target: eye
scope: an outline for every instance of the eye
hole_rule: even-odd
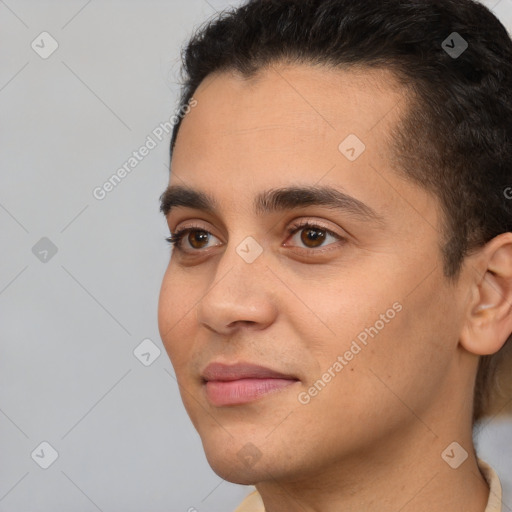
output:
[[[166,240],[175,247],[178,251],[187,252],[204,249],[210,238],[210,237],[217,238],[206,230],[194,227],[189,227],[177,231],[171,234]],[[185,249],[183,246],[184,240],[188,243],[190,247]]]
[[[303,244],[303,248],[309,251],[317,252],[314,248],[332,245],[332,243],[324,244],[331,238],[334,242],[339,241],[345,241],[346,239],[340,235],[322,226],[310,221],[302,221],[304,222],[292,225],[288,230],[289,235],[293,235],[292,238],[297,244]]]
[[[334,244],[332,242],[327,244],[323,243],[331,238],[334,242],[339,241],[343,242],[347,239],[318,224],[308,221],[304,221],[301,223],[295,223],[287,229],[288,236],[294,235],[292,237],[301,249],[307,252],[321,252],[315,248],[328,246]],[[209,238],[217,238],[207,230],[197,227],[187,227],[172,233],[166,240],[178,251],[185,253],[199,252],[208,247]],[[185,242],[189,247],[184,247]],[[302,249],[299,244],[304,244]]]

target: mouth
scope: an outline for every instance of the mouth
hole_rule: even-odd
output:
[[[285,389],[300,381],[296,376],[289,375],[264,367],[247,363],[242,363],[231,365],[227,365],[220,363],[210,363],[202,373],[203,385],[208,401],[215,406],[239,405],[251,402]]]

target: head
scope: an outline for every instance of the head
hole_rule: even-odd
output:
[[[270,468],[283,476],[305,465],[323,467],[342,457],[348,458],[407,437],[431,442],[428,425],[438,425],[440,417],[456,416],[465,426],[436,427],[440,437],[469,431],[473,422],[484,415],[493,374],[512,330],[512,204],[507,191],[512,181],[512,43],[504,27],[485,7],[471,0],[443,1],[257,0],[223,14],[200,29],[184,53],[185,80],[180,110],[194,98],[195,106],[175,127],[172,135],[170,188],[161,200],[171,231],[190,228],[173,253],[161,290],[158,319],[162,339],[176,371],[184,404],[201,437],[211,466],[227,480],[237,459],[236,482],[249,483],[269,477]],[[294,377],[295,381],[281,390],[245,404],[217,406],[207,399],[202,372],[209,362],[255,362]],[[262,462],[243,466],[244,448]]]

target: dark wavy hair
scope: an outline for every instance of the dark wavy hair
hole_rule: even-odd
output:
[[[317,64],[348,69],[352,66],[390,70],[404,88],[408,101],[407,112],[388,136],[396,171],[436,195],[442,206],[443,227],[440,239],[445,277],[455,282],[458,278],[464,257],[501,233],[512,231],[512,203],[504,192],[512,181],[512,42],[503,25],[484,5],[472,0],[252,0],[239,7],[222,12],[197,30],[183,51],[183,80],[180,109],[187,105],[199,84],[213,72],[236,71],[249,78],[274,62]],[[503,349],[495,355],[481,357],[475,385],[473,416],[474,422],[485,414],[494,384],[495,371],[504,353]],[[449,37],[455,32],[467,42],[468,48],[459,56],[450,55],[444,48],[456,45]],[[182,117],[173,129],[171,141],[171,159]]]

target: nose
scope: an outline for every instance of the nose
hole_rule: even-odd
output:
[[[247,262],[236,252],[234,247],[228,246],[217,266],[214,278],[210,286],[196,306],[197,319],[199,324],[219,334],[230,335],[235,330],[243,326],[259,330],[268,327],[275,319],[277,310],[274,291],[276,284],[265,261],[264,252],[252,263]]]

